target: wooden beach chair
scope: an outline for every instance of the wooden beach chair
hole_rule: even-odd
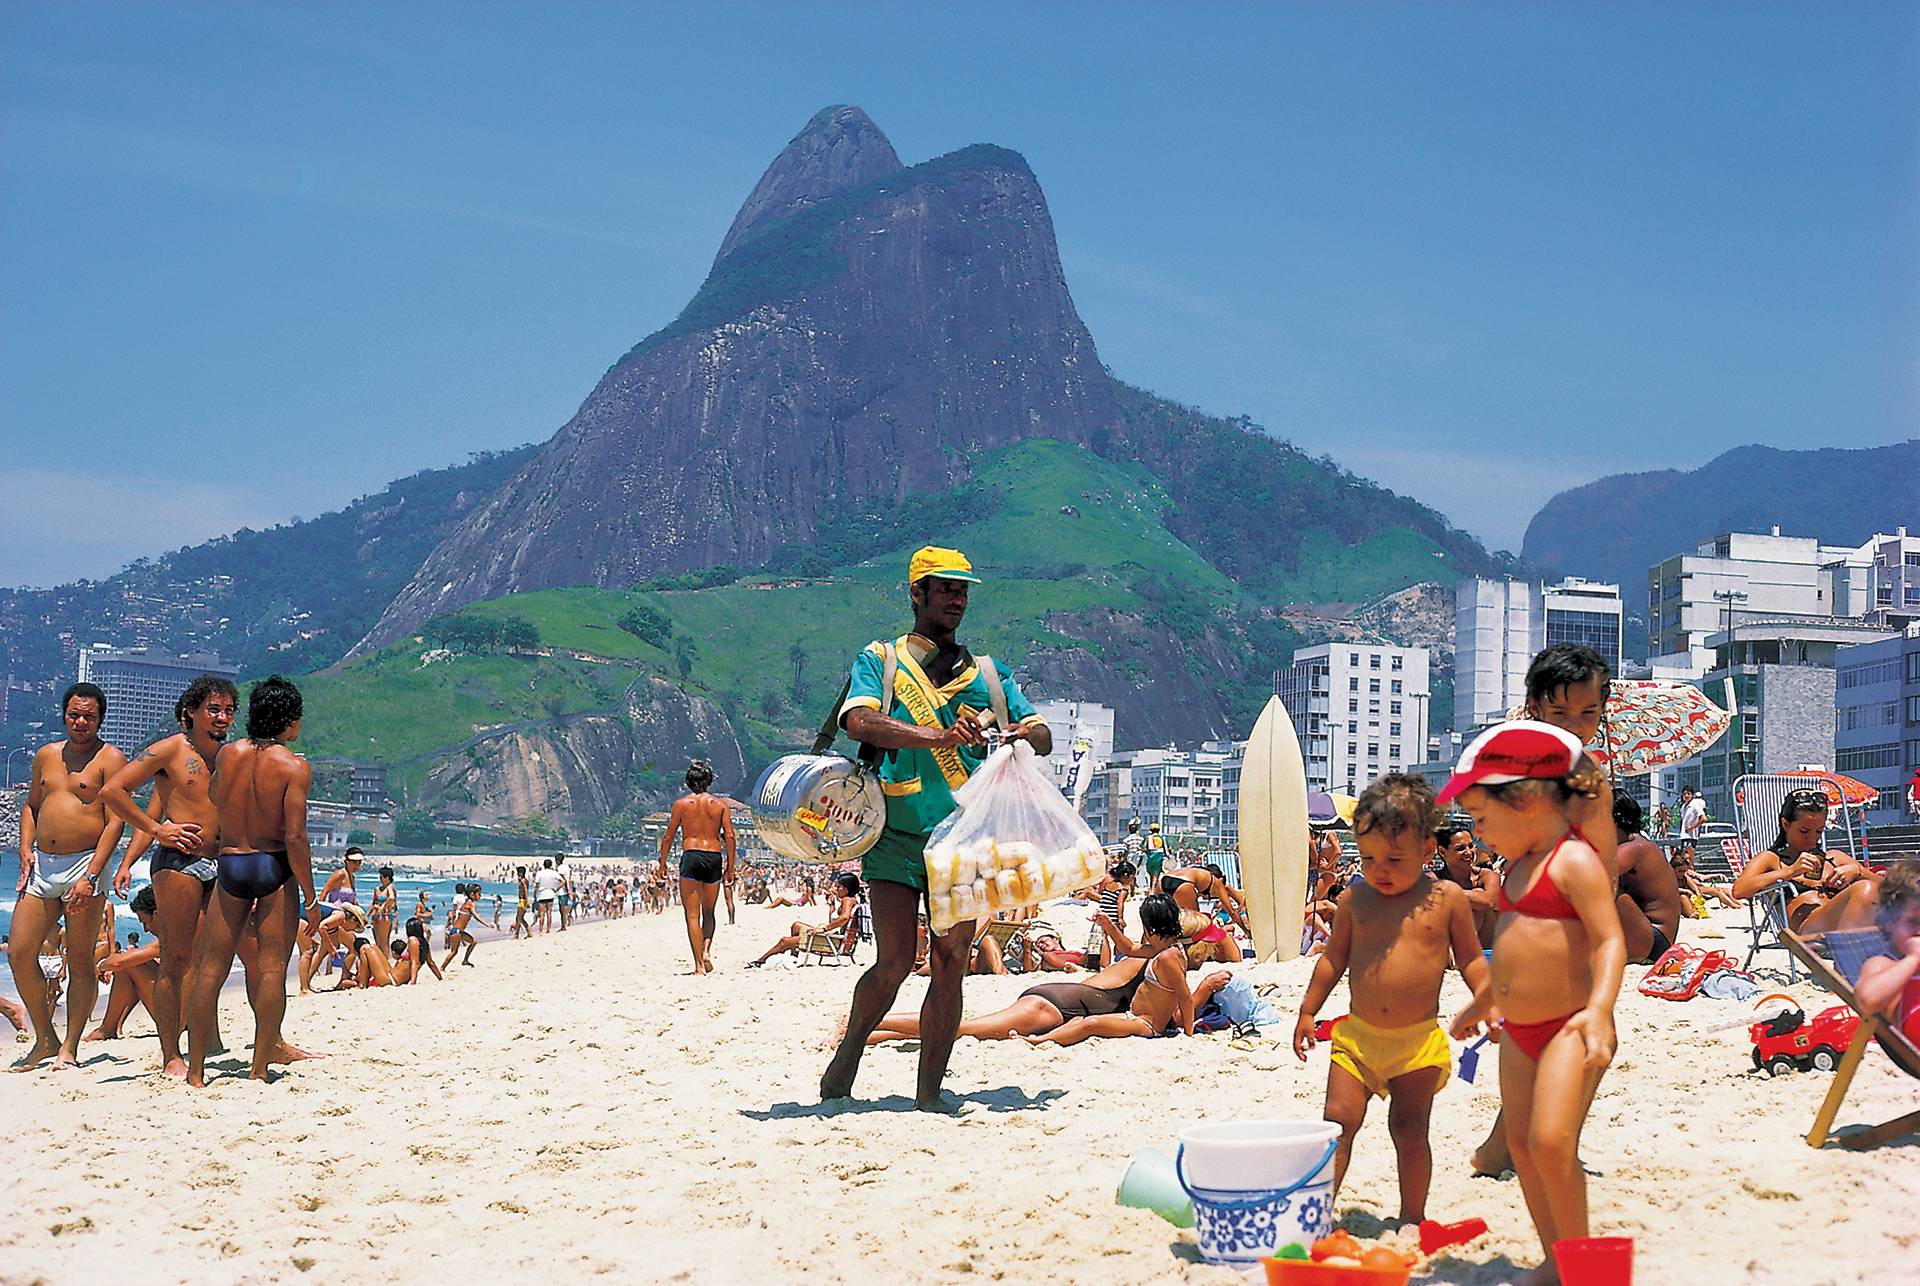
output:
[[[1808,969],[1811,978],[1859,1013],[1860,1007],[1852,987],[1863,962],[1874,955],[1891,954],[1890,944],[1878,928],[1802,936],[1789,930],[1781,936],[1786,949]],[[1840,1062],[1827,1095],[1805,1140],[1816,1149],[1826,1144],[1835,1119],[1868,1046],[1876,1041],[1899,1069],[1920,1082],[1920,1051],[1884,1016],[1861,1014],[1862,1021]],[[1920,1131],[1920,1110],[1881,1123],[1848,1131],[1832,1138],[1844,1148],[1865,1149]]]

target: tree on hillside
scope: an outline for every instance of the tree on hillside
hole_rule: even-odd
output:
[[[423,811],[414,809],[401,810],[395,819],[395,843],[404,848],[432,848],[439,838],[439,829],[430,815]]]
[[[805,698],[804,681],[805,651],[797,641],[790,645],[788,652],[788,659],[793,668],[792,695],[796,703],[804,702]]]

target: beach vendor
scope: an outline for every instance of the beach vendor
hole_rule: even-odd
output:
[[[913,631],[896,639],[871,643],[855,658],[839,721],[852,738],[890,752],[879,769],[888,812],[882,838],[862,858],[862,876],[869,888],[878,959],[855,987],[846,1029],[820,1084],[823,1100],[850,1095],[867,1038],[887,1012],[915,960],[918,914],[926,900],[925,845],[927,835],[955,809],[952,794],[985,759],[987,724],[1001,723],[1008,737],[1026,739],[1038,755],[1051,753],[1051,732],[1015,683],[987,657],[975,657],[956,639],[973,587],[981,582],[959,550],[928,546],[911,555],[907,590],[914,618]],[[941,1111],[939,1090],[959,1024],[973,922],[964,921],[930,940],[930,983],[922,1009],[916,1107]]]

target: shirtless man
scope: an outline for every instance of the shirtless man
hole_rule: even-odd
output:
[[[99,882],[121,836],[124,824],[110,816],[99,796],[108,778],[127,764],[124,754],[98,737],[108,704],[104,693],[92,683],[75,683],[64,692],[60,707],[67,737],[38,749],[33,759],[29,791],[20,816],[20,856],[23,867],[31,866],[25,888],[15,904],[11,926],[10,962],[16,986],[33,1028],[34,1044],[13,1069],[30,1070],[51,1057],[60,1068],[78,1065],[78,1050],[97,996],[95,953],[105,900]],[[64,915],[68,979],[66,1040],[55,1037],[51,998],[37,957],[40,946]]]
[[[287,747],[299,735],[303,710],[299,690],[277,674],[257,684],[249,695],[246,739],[223,750],[213,791],[220,842],[218,888],[196,950],[188,1006],[188,1085],[205,1087],[204,1066],[219,999],[242,929],[251,922],[258,936],[257,977],[249,979],[249,995],[257,1020],[250,1078],[267,1080],[269,1065],[312,1056],[282,1040],[286,977],[300,905],[317,925],[320,910],[314,888],[305,814],[312,767]]]
[[[709,952],[717,928],[716,909],[722,885],[736,879],[736,844],[730,811],[724,801],[709,793],[714,773],[705,761],[694,760],[684,776],[689,793],[674,803],[668,825],[661,839],[658,874],[663,883],[667,877],[667,858],[677,832],[682,838],[680,881],[681,899],[696,977],[714,971]]]
[[[151,885],[157,906],[158,970],[151,1007],[158,1030],[162,1070],[167,1077],[185,1077],[187,1066],[180,1049],[181,1005],[197,936],[212,895],[217,870],[218,820],[211,796],[212,769],[236,714],[238,693],[231,681],[205,673],[192,680],[176,701],[176,717],[183,730],[147,747],[109,780],[101,795],[107,809],[137,832],[113,878],[115,892],[126,894],[136,858],[152,843]],[[150,815],[135,802],[132,792],[153,781],[156,806]]]
[[[1618,839],[1614,864],[1618,874],[1617,904],[1631,964],[1656,962],[1677,939],[1682,900],[1677,878],[1662,848],[1643,836],[1644,812],[1636,800],[1624,795],[1614,797],[1612,816]]]

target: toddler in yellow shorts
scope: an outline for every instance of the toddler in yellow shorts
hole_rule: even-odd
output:
[[[1449,1076],[1452,1063],[1449,1042],[1438,1021],[1439,988],[1451,963],[1476,989],[1488,972],[1464,889],[1449,881],[1436,881],[1426,870],[1435,853],[1433,788],[1420,777],[1390,773],[1362,792],[1351,823],[1361,855],[1361,880],[1338,898],[1330,935],[1309,982],[1294,1036],[1295,1053],[1304,1061],[1314,1047],[1315,1016],[1343,974],[1349,981],[1351,1015],[1333,1025],[1324,1117],[1342,1128],[1333,1166],[1336,1198],[1372,1097],[1387,1097],[1399,1179],[1401,1223],[1424,1219],[1432,1167],[1428,1130],[1432,1101]]]
[[[1386,1099],[1390,1081],[1427,1067],[1440,1069],[1442,1088],[1452,1069],[1451,1045],[1437,1019],[1395,1028],[1378,1028],[1350,1015],[1333,1025],[1331,1061],[1359,1081],[1371,1095]]]

